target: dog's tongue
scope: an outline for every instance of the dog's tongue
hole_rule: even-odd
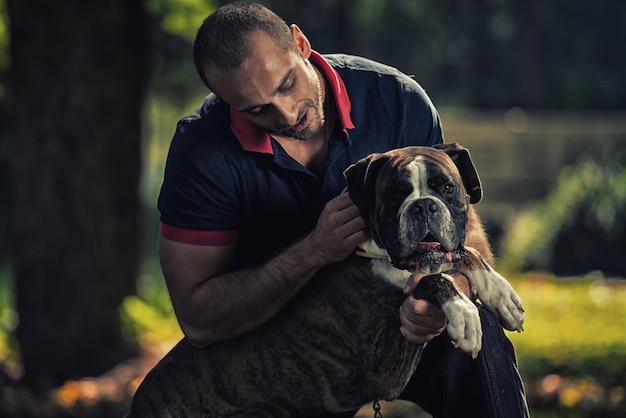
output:
[[[440,245],[440,243],[436,242],[420,242],[418,245],[418,250],[426,252],[427,251],[432,251],[437,249]]]
[[[419,242],[417,250],[425,253],[432,252],[436,251],[442,254],[448,262],[452,262],[453,256],[451,252],[442,251],[440,242],[433,241],[431,242]]]

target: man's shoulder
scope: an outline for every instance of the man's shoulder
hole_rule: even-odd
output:
[[[215,94],[211,93],[203,99],[203,101],[190,113],[179,120],[179,124],[192,126],[199,123],[203,120],[211,118],[218,118],[223,117],[224,113],[222,108],[225,105]]]
[[[200,139],[204,142],[211,137],[222,137],[225,135],[231,135],[229,127],[230,121],[229,106],[213,94],[210,94],[190,113],[179,120],[176,127],[175,140],[179,140],[183,138],[191,139],[192,138]]]
[[[356,137],[375,138],[376,143],[380,145],[383,134],[387,137],[387,145],[392,148],[409,145],[429,145],[440,141],[442,137],[438,113],[426,92],[414,78],[391,66],[362,57],[342,54],[331,54],[323,56],[337,72],[343,81],[351,103],[351,117],[356,129],[350,134]]]
[[[371,74],[376,76],[384,75],[401,78],[412,78],[395,67],[370,59],[360,56],[337,53],[335,54],[324,54],[323,56],[335,70],[341,74],[346,73],[353,73],[363,75]]]
[[[170,147],[169,157],[172,162],[179,161],[183,164],[189,164],[193,161],[203,164],[209,158],[214,159],[227,154],[231,157],[240,152],[241,147],[239,147],[235,137],[230,128],[229,106],[211,93],[203,100],[201,104],[190,113],[178,121]]]
[[[360,100],[359,96],[377,95],[384,91],[386,95],[397,94],[402,96],[407,95],[411,96],[415,94],[421,96],[425,94],[423,88],[415,79],[412,75],[407,75],[395,67],[385,64],[363,57],[344,54],[329,54],[323,56],[337,72],[345,84],[351,99]]]

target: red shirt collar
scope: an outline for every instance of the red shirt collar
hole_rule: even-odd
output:
[[[344,133],[348,136],[348,129],[353,129],[354,127],[350,117],[351,105],[344,83],[337,72],[332,67],[318,52],[312,51],[309,61],[318,68],[326,80],[328,85],[332,91],[336,101],[336,106],[338,110],[338,122],[341,126]],[[231,120],[230,127],[240,143],[243,149],[247,151],[273,154],[272,146],[269,135],[266,130],[254,124],[243,115],[231,106],[230,111]]]

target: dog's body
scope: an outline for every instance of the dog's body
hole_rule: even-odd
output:
[[[369,258],[353,255],[343,262],[325,267],[272,319],[262,327],[234,339],[217,343],[205,349],[195,349],[184,339],[151,371],[137,391],[129,417],[171,416],[238,417],[288,417],[354,410],[376,399],[393,400],[399,395],[418,364],[424,346],[408,342],[401,334],[398,310],[406,296],[402,290],[413,270],[428,275],[420,281],[414,297],[428,299],[442,308],[448,320],[448,334],[458,347],[475,356],[480,349],[482,335],[477,307],[458,290],[451,277],[440,272],[454,270],[466,274],[474,295],[497,316],[506,328],[521,330],[523,315],[520,300],[506,280],[492,269],[471,245],[472,233],[464,248],[467,227],[476,228],[480,225],[468,201],[480,199],[479,183],[466,150],[451,145],[445,152],[430,148],[412,147],[367,157],[346,170],[351,197],[368,223],[371,238],[363,251]],[[457,166],[470,171],[461,178]]]

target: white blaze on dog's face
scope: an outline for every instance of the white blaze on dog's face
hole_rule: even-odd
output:
[[[443,200],[431,189],[432,184],[429,184],[429,174],[426,160],[423,156],[419,156],[407,165],[406,170],[408,173],[408,181],[413,186],[413,190],[401,205],[398,212],[399,216],[399,220],[398,237],[401,245],[407,248],[414,244],[412,240],[416,238],[413,233],[415,226],[413,223],[418,210],[417,216],[434,217],[439,217],[437,224],[439,230],[430,232],[436,240],[445,248],[450,250],[455,248],[459,244],[453,242],[455,227],[450,211]]]

